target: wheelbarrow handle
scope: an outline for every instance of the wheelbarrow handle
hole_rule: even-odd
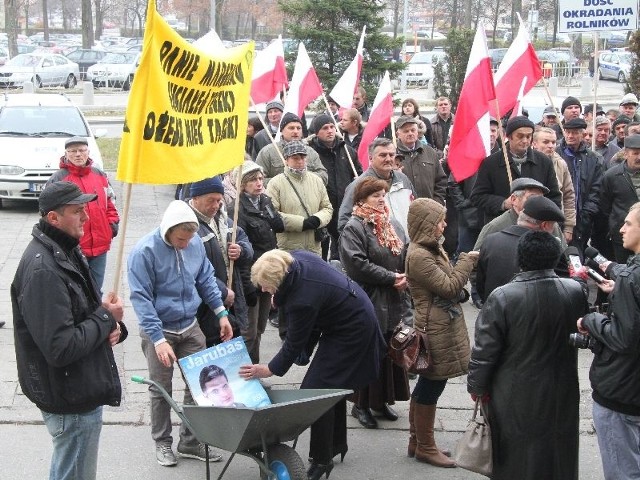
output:
[[[169,404],[174,411],[184,420],[183,410],[174,400],[163,387],[154,381],[138,375],[131,376],[132,381],[136,383],[146,384],[151,386],[155,388],[162,394],[165,399]]]

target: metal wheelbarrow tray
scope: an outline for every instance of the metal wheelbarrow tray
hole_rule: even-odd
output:
[[[295,449],[283,443],[294,440],[322,415],[352,391],[341,389],[318,389],[266,390],[273,405],[257,408],[243,408],[185,405],[179,406],[165,390],[153,381],[137,376],[131,378],[134,382],[147,384],[159,390],[180,418],[202,443],[232,452],[217,480],[222,478],[236,453],[250,457],[259,465],[262,479],[275,480],[307,480],[306,469],[302,460]],[[210,467],[208,459],[206,465],[206,479],[210,480]]]

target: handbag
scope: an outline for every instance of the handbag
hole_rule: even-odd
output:
[[[330,237],[327,227],[320,227],[314,230],[314,240],[317,242],[322,242]],[[294,191],[300,202],[302,207],[306,213],[307,217],[311,216],[302,199],[297,190],[289,178],[285,174],[285,177]]]
[[[463,436],[459,441],[455,450],[454,459],[458,467],[490,477],[492,473],[492,447],[490,426],[489,426],[485,407],[478,398],[476,400],[474,412],[470,422]],[[477,417],[479,409],[481,414],[481,418]]]
[[[395,328],[389,342],[388,355],[395,364],[401,367],[410,373],[422,374],[426,373],[431,363],[430,352],[428,346],[428,338],[426,333],[413,327],[405,325],[401,322]]]

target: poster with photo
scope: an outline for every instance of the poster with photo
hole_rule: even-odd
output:
[[[209,348],[200,352],[179,359],[179,364],[195,402],[198,406],[211,406],[245,408],[257,408],[271,405],[271,401],[262,385],[258,379],[245,380],[239,376],[239,367],[252,363],[242,337],[238,337]]]

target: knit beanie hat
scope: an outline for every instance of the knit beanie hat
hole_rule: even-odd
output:
[[[567,107],[576,105],[579,106],[581,111],[582,111],[582,106],[579,100],[572,96],[568,96],[563,102],[561,106],[561,113],[565,114],[564,113],[564,111]]]
[[[255,171],[261,171],[262,173],[262,167],[256,163],[250,160],[248,160],[243,163],[242,168],[242,178],[243,178],[250,173],[254,172]]]
[[[224,187],[221,179],[218,175],[214,177],[208,178],[191,184],[190,189],[190,196],[195,197],[211,193],[217,193],[224,194]]]
[[[309,130],[312,133],[317,134],[320,129],[325,125],[334,123],[332,118],[327,114],[323,113],[314,117],[311,123]]]
[[[544,231],[531,231],[524,234],[519,241],[517,247],[518,263],[522,271],[527,271],[553,269],[557,264],[562,252],[560,242],[550,234]]]
[[[281,130],[282,132],[286,125],[290,123],[295,122],[302,124],[301,119],[295,114],[290,112],[286,112],[283,116],[281,120],[280,127],[280,132]]]
[[[506,136],[508,136],[512,133],[519,128],[525,128],[523,127],[531,128],[532,132],[535,128],[535,126],[531,120],[524,116],[517,116],[509,119],[507,123],[506,130]]]
[[[284,111],[284,107],[282,103],[281,102],[276,100],[277,101],[273,101],[266,104],[266,112],[274,108],[280,110],[281,112]]]

